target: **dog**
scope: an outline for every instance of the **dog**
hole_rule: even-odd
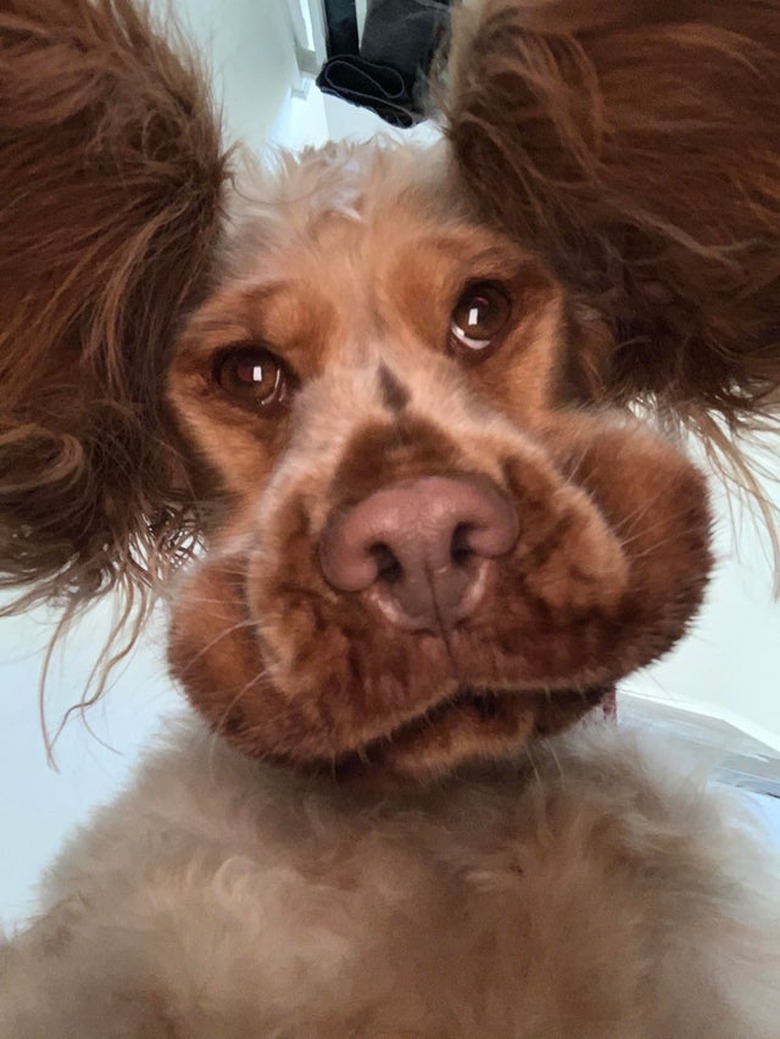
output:
[[[772,278],[757,265],[777,244],[768,167],[738,159],[688,139],[695,165],[688,181],[653,198],[654,152],[620,147],[620,118],[652,135],[668,129],[661,100],[643,124],[612,44],[638,39],[648,79],[686,43],[691,60],[676,76],[703,75],[683,105],[672,86],[674,136],[737,128],[721,97],[773,73],[755,39],[780,22],[780,4],[752,4],[618,5],[492,1],[457,18],[444,100],[447,140],[433,146],[339,145],[238,170],[223,148],[202,71],[127,0],[12,0],[0,13],[3,222],[0,555],[8,583],[23,586],[20,604],[57,599],[68,617],[106,591],[124,592],[131,640],[156,595],[170,600],[169,666],[193,710],[150,755],[131,788],[72,840],[46,878],[39,919],[0,950],[0,1034],[3,1038],[432,1036],[528,1039],[776,1039],[780,1034],[780,931],[776,875],[728,796],[601,715],[618,681],[675,645],[697,611],[712,565],[706,479],[676,445],[622,405],[643,396],[712,432],[717,420],[767,422],[780,367],[769,304]],[[741,241],[715,246],[707,207],[687,211],[686,196],[730,159],[732,182],[716,178],[719,218],[735,213]],[[725,281],[746,290],[727,301],[750,317],[751,342],[723,318]],[[562,101],[575,98],[599,118],[600,137]],[[630,197],[617,188],[629,160],[636,185]],[[565,155],[591,176],[560,175]],[[766,108],[751,117],[768,134]]]

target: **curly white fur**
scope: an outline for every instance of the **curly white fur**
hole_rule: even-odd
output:
[[[4,1039],[158,1037],[201,1039],[416,1036],[476,1039],[774,1039],[780,1036],[780,911],[769,895],[777,882],[732,794],[712,792],[700,767],[683,770],[610,725],[583,726],[568,737],[535,748],[515,766],[463,775],[424,791],[380,795],[301,777],[244,758],[192,722],[149,760],[132,788],[71,843],[47,879],[44,918],[4,951],[0,987],[0,1034]]]

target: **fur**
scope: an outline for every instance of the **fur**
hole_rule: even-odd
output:
[[[618,680],[667,651],[685,632],[700,603],[712,564],[706,479],[680,450],[626,408],[636,396],[737,420],[730,401],[763,380],[745,406],[755,418],[778,375],[771,344],[737,355],[720,333],[739,324],[758,335],[756,296],[703,271],[726,266],[723,242],[677,228],[660,244],[670,220],[603,218],[617,191],[605,180],[572,227],[569,179],[551,149],[545,194],[528,202],[528,173],[506,150],[566,138],[552,116],[522,106],[539,79],[532,55],[504,62],[519,33],[493,33],[505,20],[544,35],[545,94],[571,94],[567,75],[588,71],[586,97],[610,127],[639,104],[620,68],[624,33],[639,33],[648,77],[679,59],[680,34],[699,40],[682,14],[624,3],[625,21],[567,2],[484,4],[475,33],[463,19],[453,41],[448,142],[428,151],[402,146],[330,146],[262,169],[230,160],[197,63],[127,0],[12,0],[0,8],[0,278],[0,567],[23,598],[59,601],[66,619],[107,590],[125,590],[123,637],[133,640],[132,608],[164,590],[170,606],[169,665],[198,717],[71,846],[52,872],[40,919],[0,953],[0,1034],[4,1037],[425,1036],[778,1039],[780,947],[769,872],[699,777],[685,780],[611,730],[554,737],[606,702]],[[702,65],[690,142],[694,176],[717,192],[717,218],[754,243],[735,250],[750,282],[773,247],[768,168],[747,163],[755,230],[732,177],[714,177],[700,119],[740,121]],[[755,98],[746,40],[776,3],[733,0],[726,47],[719,4],[706,39],[721,39],[729,97]],[[630,167],[645,214],[656,205],[649,165],[677,160],[681,117],[641,149],[617,147],[611,171]],[[771,105],[755,109],[749,144],[763,155],[776,125]],[[502,141],[495,158],[502,175],[480,190],[479,157]],[[691,323],[681,332],[677,292],[686,294]],[[685,209],[689,182],[662,198]],[[364,527],[357,569],[342,564]],[[648,250],[658,264],[634,294]],[[522,113],[503,138],[502,116]]]
[[[0,983],[0,1035],[9,1039],[187,1036],[196,1039],[422,1036],[455,1039],[660,1039],[775,1039],[780,1033],[780,916],[766,894],[771,879],[748,820],[739,818],[733,796],[703,791],[704,769],[646,749],[634,737],[601,724],[537,747],[513,766],[468,772],[427,788],[375,794],[251,761],[189,722],[168,747],[150,757],[132,788],[69,845],[46,881],[47,916],[7,951]]]
[[[780,347],[776,311],[780,217],[775,127],[780,116],[780,7],[770,0],[671,0],[667,2],[587,0],[487,0],[461,10],[450,63],[449,132],[462,176],[489,216],[524,242],[533,244],[569,286],[602,314],[611,333],[600,374],[607,399],[629,401],[646,394],[658,405],[682,414],[719,412],[730,425],[771,415],[770,399],[780,382]]]
[[[0,283],[0,554],[3,586],[26,588],[21,605],[52,599],[76,608],[115,588],[136,600],[180,559],[203,524],[193,485],[195,471],[191,458],[183,468],[177,437],[159,392],[173,337],[183,312],[202,292],[215,244],[227,167],[205,75],[184,47],[177,52],[150,28],[147,14],[126,0],[11,0],[0,7]]]

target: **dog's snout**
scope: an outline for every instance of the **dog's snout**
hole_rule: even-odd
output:
[[[518,517],[508,498],[490,481],[477,475],[457,478],[426,477],[389,486],[372,494],[354,507],[333,516],[325,528],[320,544],[320,558],[324,575],[331,585],[342,591],[363,592],[395,623],[410,630],[440,630],[471,614],[480,600],[485,586],[488,561],[510,551],[518,536]]]

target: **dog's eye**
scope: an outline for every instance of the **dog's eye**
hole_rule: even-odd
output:
[[[234,401],[252,410],[262,409],[285,403],[289,397],[289,373],[283,362],[269,350],[258,347],[237,347],[221,355],[216,362],[214,375],[221,388]]]
[[[486,282],[470,286],[463,292],[452,313],[450,329],[451,341],[454,346],[477,352],[486,350],[507,325],[511,316],[511,302],[505,291],[498,285]]]

